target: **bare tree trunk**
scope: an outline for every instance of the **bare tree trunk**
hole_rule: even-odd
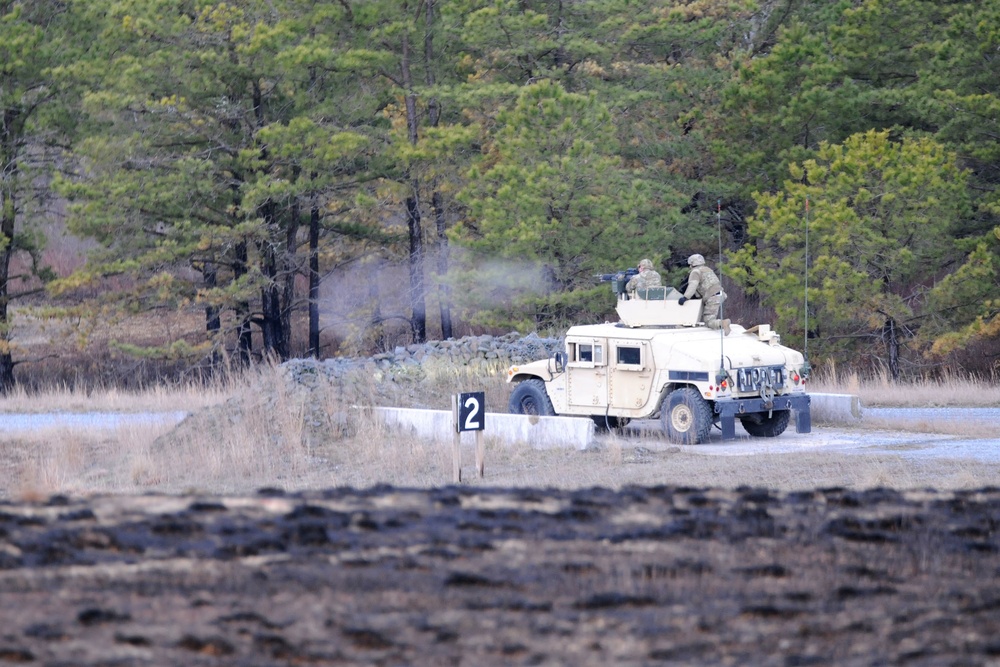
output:
[[[428,87],[434,87],[435,79],[432,65],[434,61],[433,41],[434,11],[434,0],[425,0],[425,34],[424,45],[425,67],[425,81]],[[431,127],[437,127],[440,115],[440,106],[437,99],[432,97],[428,101],[427,105],[428,115],[428,122]]]
[[[898,328],[894,319],[890,318],[885,321],[883,334],[887,348],[890,374],[894,381],[898,381],[900,376],[899,359],[899,346]]]
[[[0,222],[0,241],[6,242],[0,256],[0,395],[6,395],[15,385],[14,366],[11,348],[9,302],[9,271],[13,253],[14,209],[14,201],[13,192],[3,188],[0,192],[0,206],[3,212]]]
[[[423,273],[423,245],[419,204],[414,191],[414,196],[407,198],[406,203],[409,237],[409,263],[410,293],[412,315],[411,320],[411,329],[414,343],[422,343],[426,341],[426,316],[425,289]]]
[[[448,271],[448,246],[442,193],[435,188],[431,198],[432,206],[434,212],[437,241],[437,269],[439,281],[439,296],[442,339],[453,338],[453,331],[450,308],[450,289],[442,282]],[[425,81],[429,88],[435,85],[435,80],[433,67],[434,59],[433,39],[434,35],[434,0],[425,0],[425,28],[424,51]],[[440,116],[440,106],[436,98],[430,98],[427,103],[428,123],[431,127],[437,127]]]
[[[281,324],[282,338],[284,342],[284,359],[291,357],[292,327],[291,317],[295,301],[295,279],[298,273],[296,259],[300,209],[297,202],[292,205],[289,220],[285,235],[284,251],[281,255],[281,266],[283,289],[280,320]]]
[[[249,365],[252,359],[253,350],[250,306],[247,301],[240,301],[236,307],[236,316],[238,324],[237,333],[236,359],[238,363],[245,366]],[[240,242],[235,247],[233,264],[234,282],[238,282],[247,272],[247,266],[248,258],[246,242]]]
[[[419,207],[419,182],[415,177],[411,179],[412,193],[405,202],[408,225],[409,245],[409,266],[411,313],[411,328],[414,343],[421,343],[426,341],[426,299],[423,270],[423,244],[421,218]],[[408,37],[404,31],[402,38],[401,74],[405,90],[405,103],[409,141],[414,145],[418,142],[417,125],[416,95],[412,92],[413,88],[410,67],[410,51]]]
[[[267,239],[258,244],[261,260],[261,269],[266,282],[261,289],[261,325],[263,349],[265,354],[272,354],[281,360],[287,359],[287,340],[283,337],[282,312],[279,284],[278,250],[273,240]],[[261,208],[261,214],[265,224],[270,229],[277,227],[274,202],[268,201]]]
[[[310,211],[309,236],[309,276],[308,280],[309,324],[309,354],[313,357],[318,359],[320,355],[319,298],[320,279],[319,270],[319,238],[320,218],[318,205],[314,201]]]
[[[437,250],[440,312],[442,333],[442,339],[448,339],[453,337],[453,331],[450,308],[450,290],[444,280],[448,270],[449,259],[448,255],[449,251],[446,229],[446,222],[441,192],[435,191],[432,197],[432,205],[434,212],[438,246]]]
[[[277,232],[279,228],[277,214],[277,206],[274,201],[268,200],[259,207],[259,212],[268,231],[268,238],[258,243],[261,270],[266,282],[261,289],[261,320],[262,346],[265,354],[272,354],[282,361],[288,358],[288,342],[283,325],[283,310],[279,285],[281,269],[285,264],[284,252],[279,255]],[[252,84],[252,102],[257,129],[266,126],[263,91],[259,83],[255,80]],[[259,149],[261,163],[269,164],[269,154],[265,145]],[[264,169],[265,176],[268,170]]]
[[[568,60],[565,47],[562,43],[562,39],[565,35],[567,31],[565,26],[564,9],[562,1],[560,0],[557,4],[555,16],[556,22],[556,40],[558,44],[555,50],[554,59],[554,63],[556,67],[561,67],[565,65]]]
[[[221,362],[221,352],[218,347],[219,335],[221,328],[221,319],[220,308],[215,305],[207,305],[205,309],[206,323],[206,331],[213,344],[210,363],[213,368]],[[206,261],[202,269],[203,283],[207,290],[211,291],[217,287],[218,273],[216,263]]]
[[[274,246],[270,243],[265,241],[260,246],[262,269],[266,282],[261,289],[261,326],[263,350],[265,354],[274,354],[280,359],[284,358],[281,351],[283,343],[281,336],[281,312],[279,292],[277,280],[277,265]]]
[[[372,313],[370,323],[370,328],[374,334],[373,343],[375,349],[377,353],[387,352],[387,343],[380,305],[380,291],[379,284],[377,279],[368,280],[368,295],[369,301],[372,305]],[[381,259],[377,259],[372,274],[377,277],[382,273],[382,264]]]
[[[0,130],[0,242],[3,246],[0,256],[0,394],[6,395],[15,385],[14,366],[11,349],[9,303],[10,297],[9,273],[15,247],[14,240],[16,216],[15,195],[18,172],[18,162],[15,124],[18,114],[17,109],[5,109]]]

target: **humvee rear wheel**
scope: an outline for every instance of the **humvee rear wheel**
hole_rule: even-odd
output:
[[[508,407],[511,414],[518,414],[540,416],[554,416],[555,412],[551,402],[546,392],[544,383],[540,379],[532,378],[521,382],[515,387],[511,394]]]
[[[713,420],[711,407],[700,395],[696,389],[689,387],[675,390],[665,397],[661,408],[661,417],[665,431],[670,441],[679,444],[699,444],[707,441]]]
[[[757,413],[745,416],[741,420],[742,425],[747,432],[752,436],[757,437],[775,437],[781,435],[787,428],[790,418],[790,410],[778,410],[772,412],[770,417],[765,413]]]

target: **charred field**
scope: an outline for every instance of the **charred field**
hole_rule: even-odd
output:
[[[242,496],[111,495],[74,498],[60,495],[0,504],[0,592],[3,600],[0,663],[55,665],[232,665],[315,664],[360,665],[635,665],[658,664],[779,665],[988,665],[1000,662],[1000,556],[996,534],[1000,490],[920,491],[826,489],[783,493],[752,488],[629,487],[621,490],[461,487],[414,489],[382,487],[288,493],[273,488]]]

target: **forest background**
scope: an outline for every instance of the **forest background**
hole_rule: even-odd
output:
[[[686,256],[702,252],[725,276],[728,315],[745,324],[774,321],[789,345],[807,347],[813,365],[884,369],[894,378],[952,373],[997,377],[1000,346],[1000,0],[356,0],[0,0],[0,391],[52,382],[134,384],[270,358],[369,354],[426,339],[515,330],[559,335],[566,324],[613,318],[614,296],[593,276],[633,266],[649,256],[671,285],[684,281]]]

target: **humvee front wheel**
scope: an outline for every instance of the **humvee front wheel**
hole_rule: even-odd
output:
[[[707,441],[713,421],[711,407],[700,395],[696,389],[689,387],[685,387],[673,391],[665,397],[661,409],[661,417],[665,431],[670,441],[679,444],[699,444]]]
[[[745,416],[741,420],[742,425],[747,432],[752,436],[757,437],[775,437],[781,435],[786,429],[790,419],[790,410],[777,410],[772,412],[770,416],[764,413],[757,413]]]
[[[511,414],[518,414],[538,416],[554,416],[555,412],[551,402],[546,392],[544,382],[536,377],[521,382],[515,387],[511,394],[508,407]]]

